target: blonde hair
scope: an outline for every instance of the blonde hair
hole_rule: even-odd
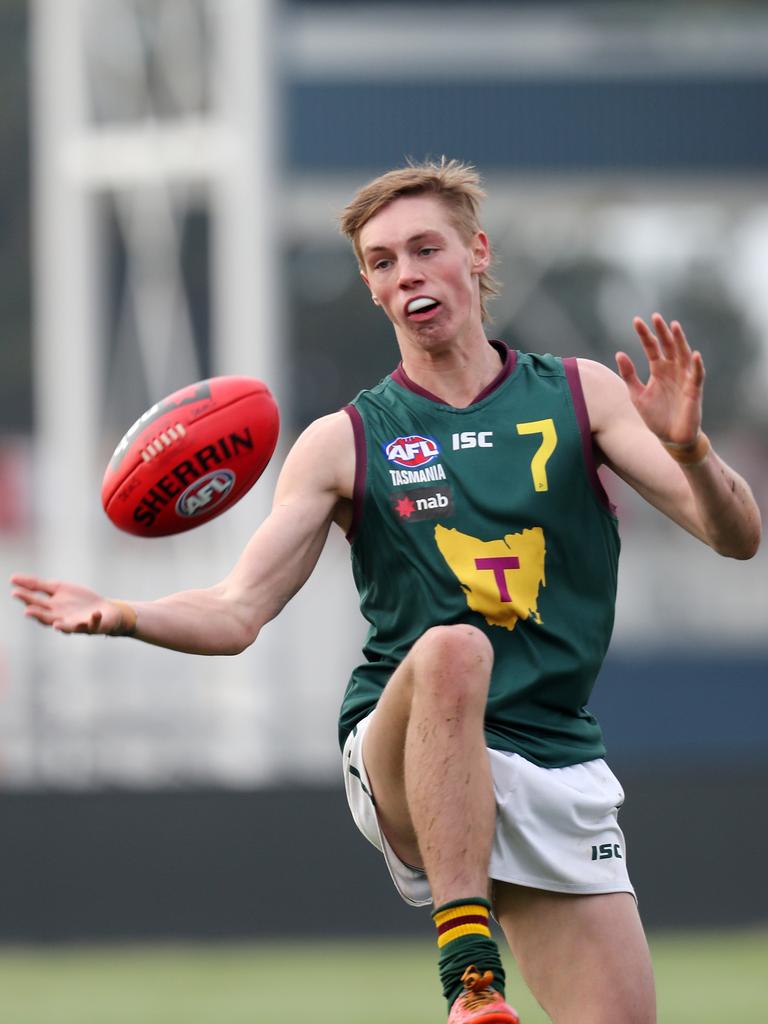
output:
[[[384,207],[400,197],[426,194],[436,196],[446,207],[453,223],[462,238],[468,243],[481,228],[479,221],[480,205],[486,194],[481,187],[479,174],[472,165],[442,157],[439,163],[432,161],[411,164],[388,172],[376,178],[360,189],[342,212],[340,219],[340,229],[351,241],[361,269],[365,266],[360,244],[360,233],[365,224]],[[498,283],[487,269],[479,276],[481,319],[488,320],[487,301],[500,293]]]

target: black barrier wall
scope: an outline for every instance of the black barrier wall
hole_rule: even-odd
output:
[[[342,789],[302,789],[274,791],[197,791],[0,794],[0,941],[13,942],[158,938],[245,938],[273,936],[432,934],[429,914],[406,907],[395,893],[379,854],[358,835],[349,817]],[[768,890],[754,884],[754,866],[763,863],[768,840],[764,802],[768,770],[728,776],[622,778],[629,797],[620,817],[627,838],[630,868],[648,928],[738,925],[768,922]]]

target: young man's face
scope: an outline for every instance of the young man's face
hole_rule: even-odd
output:
[[[381,210],[362,227],[359,240],[364,262],[362,274],[375,300],[393,323],[399,342],[413,342],[421,346],[447,342],[469,329],[482,329],[478,278],[490,263],[489,245],[485,235],[480,231],[467,243],[454,226],[445,203],[433,195],[416,195],[398,198]]]

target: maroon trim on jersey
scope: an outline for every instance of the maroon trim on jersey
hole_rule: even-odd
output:
[[[581,436],[583,454],[589,480],[601,504],[612,514],[616,514],[616,508],[611,502],[603,486],[597,471],[597,465],[595,457],[595,449],[588,412],[583,392],[577,359],[573,356],[562,359],[571,394]]]
[[[343,411],[349,416],[353,429],[355,449],[355,472],[353,490],[353,511],[351,523],[346,538],[350,544],[354,542],[362,517],[367,469],[367,454],[364,425],[360,414],[357,408],[350,404],[343,407]]]
[[[515,368],[517,359],[517,352],[511,349],[502,341],[491,340],[489,343],[498,353],[502,362],[502,368],[490,384],[477,395],[471,404],[475,404],[485,398],[494,391],[511,375]]]
[[[498,353],[502,362],[501,369],[495,378],[471,401],[470,406],[475,404],[486,397],[500,386],[512,373],[516,364],[517,353],[501,341],[490,341],[489,343]],[[414,393],[440,404],[448,404],[440,397],[423,388],[408,377],[401,362],[391,375],[392,379],[399,385]]]

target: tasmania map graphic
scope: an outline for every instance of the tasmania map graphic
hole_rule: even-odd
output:
[[[518,620],[531,618],[540,625],[542,620],[538,610],[539,589],[545,585],[545,539],[542,527],[533,527],[517,533],[507,534],[501,539],[485,541],[438,524],[435,528],[435,540],[442,555],[464,590],[468,606],[474,611],[484,616],[486,623],[513,630]]]

